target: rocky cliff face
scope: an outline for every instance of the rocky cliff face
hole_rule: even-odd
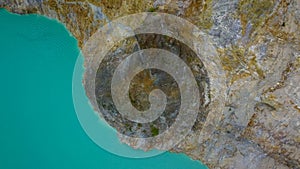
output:
[[[65,0],[1,0],[0,6],[12,12],[20,14],[36,13],[57,19],[66,25],[70,32],[78,39],[79,47],[82,47],[87,40],[97,29],[110,21],[122,16],[139,12],[152,11],[173,14],[186,19],[210,36],[218,53],[218,58],[226,75],[226,94],[221,117],[215,117],[212,113],[209,118],[210,123],[203,126],[205,122],[199,116],[190,134],[171,151],[176,152],[183,152],[195,159],[200,160],[211,168],[279,168],[300,168],[300,43],[300,0],[236,0],[232,1],[218,0],[205,0],[201,1],[193,0],[180,1],[176,0],[104,0],[100,1],[94,0],[79,1]],[[217,124],[213,124],[215,118],[220,118]],[[151,41],[162,41],[159,38]],[[206,113],[213,111],[208,109]],[[206,135],[201,134],[205,130]]]

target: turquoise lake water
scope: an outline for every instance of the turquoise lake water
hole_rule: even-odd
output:
[[[0,168],[3,169],[202,169],[207,168],[197,161],[193,161],[188,157],[182,154],[165,153],[151,158],[137,159],[126,158],[114,155],[102,149],[93,142],[86,134],[82,128],[77,118],[74,108],[72,97],[72,78],[74,66],[79,53],[76,40],[70,35],[63,25],[56,21],[48,19],[44,17],[36,15],[21,16],[8,13],[5,9],[0,9],[0,75],[1,79],[0,88],[0,130],[1,134],[0,141]]]

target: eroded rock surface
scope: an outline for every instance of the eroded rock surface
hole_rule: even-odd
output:
[[[300,168],[300,75],[300,0],[237,0],[231,1],[219,0],[187,1],[173,0],[105,0],[101,1],[91,0],[83,1],[61,0],[1,0],[0,5],[12,12],[20,14],[36,13],[57,19],[65,25],[78,40],[80,48],[98,28],[116,18],[139,12],[162,12],[176,15],[186,19],[210,36],[218,53],[219,60],[226,75],[226,95],[225,106],[220,117],[216,117],[212,114],[209,118],[222,118],[217,124],[208,125],[206,129],[210,131],[210,135],[200,135],[205,119],[201,113],[191,132],[182,142],[172,149],[173,152],[183,152],[195,159],[200,160],[211,168],[276,168],[280,169],[287,168]],[[148,104],[143,95],[132,93],[132,99],[140,102],[134,103],[136,107],[145,108]],[[125,51],[131,49],[133,43],[127,41],[114,48]],[[162,126],[154,126],[151,132],[140,132],[141,135],[155,135],[160,132],[156,130]],[[146,37],[156,44],[160,44],[163,39]],[[140,43],[146,45],[148,41],[141,37]],[[134,87],[143,90],[138,84],[133,82]],[[145,77],[140,76],[136,80],[144,81]],[[140,126],[125,126],[125,128],[135,127],[136,131]],[[209,114],[210,110],[203,109],[203,113]],[[150,85],[155,79],[148,77]],[[170,44],[166,40],[164,44]],[[175,91],[174,96],[179,95]]]

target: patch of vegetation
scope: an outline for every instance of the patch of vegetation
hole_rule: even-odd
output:
[[[185,16],[190,19],[193,23],[202,29],[209,29],[213,26],[212,11],[212,0],[204,0],[202,1],[192,1],[191,5],[187,8],[185,12]]]
[[[242,32],[244,35],[246,32],[246,28],[248,23],[250,22],[255,30],[259,25],[264,23],[268,15],[272,12],[274,5],[274,4],[273,0],[240,0],[238,8],[240,17],[243,29]]]
[[[149,12],[153,12],[157,11],[158,7],[152,7],[147,11]]]
[[[151,128],[152,137],[153,136],[157,136],[159,133],[159,129],[156,127],[152,125]]]

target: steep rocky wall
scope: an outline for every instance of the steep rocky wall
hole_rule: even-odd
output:
[[[231,1],[219,0],[205,0],[201,1],[195,0],[180,1],[174,0],[105,0],[101,1],[93,0],[82,1],[60,0],[1,0],[0,5],[13,13],[24,14],[35,13],[54,18],[65,24],[68,29],[78,41],[79,47],[101,26],[113,19],[133,13],[151,11],[170,13],[184,18],[196,25],[204,32],[210,35],[218,52],[221,63],[226,74],[227,99],[221,122],[211,129],[211,135],[199,141],[200,134],[197,124],[187,138],[171,151],[178,152],[183,152],[195,159],[200,160],[211,168],[300,168],[300,89],[299,85],[300,63],[300,0],[235,0]]]

